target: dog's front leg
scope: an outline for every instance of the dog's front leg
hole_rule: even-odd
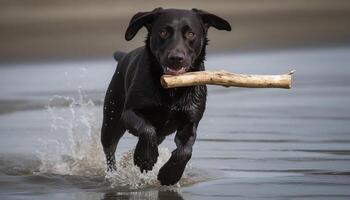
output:
[[[127,129],[134,135],[139,137],[139,139],[135,149],[134,156],[134,164],[140,168],[141,172],[151,170],[156,162],[158,157],[158,141],[156,132],[154,127],[147,120],[143,118],[131,109],[130,109],[122,113],[122,118]]]
[[[158,175],[158,179],[162,185],[171,185],[177,183],[180,179],[183,173],[187,163],[190,159],[192,155],[192,147],[195,141],[196,137],[196,133],[197,125],[194,123],[185,125],[181,130],[178,130],[175,138],[175,142],[177,147],[172,153],[170,158],[164,165],[160,170]]]

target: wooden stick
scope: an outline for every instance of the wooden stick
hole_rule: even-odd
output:
[[[227,87],[233,86],[237,87],[258,88],[281,88],[290,89],[292,81],[292,76],[295,70],[288,72],[290,73],[279,75],[253,75],[237,74],[224,71],[208,71],[190,72],[179,75],[163,75],[161,78],[161,83],[164,88],[168,88],[183,87],[188,86],[209,84],[212,85],[219,85]]]

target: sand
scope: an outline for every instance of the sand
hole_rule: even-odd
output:
[[[189,9],[194,7],[206,10],[219,15],[228,20],[233,28],[233,32],[225,32],[211,29],[209,33],[210,45],[208,49],[208,53],[219,52],[227,52],[257,51],[286,48],[337,46],[347,46],[350,41],[350,1],[342,0],[314,0],[310,1],[298,0],[268,0],[262,1],[258,0],[244,1],[235,0],[231,1],[187,1],[183,0],[175,1],[114,1],[110,0],[98,1],[85,1],[81,0],[75,1],[47,1],[31,0],[23,1],[0,1],[0,63],[38,61],[55,61],[64,59],[77,60],[92,58],[111,58],[113,51],[118,50],[128,51],[143,44],[145,30],[141,31],[134,40],[127,43],[124,39],[124,33],[131,17],[138,11],[146,11],[161,6],[165,8],[182,8]]]

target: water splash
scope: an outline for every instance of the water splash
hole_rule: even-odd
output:
[[[41,163],[38,173],[46,173],[64,175],[89,176],[103,176],[111,187],[127,186],[133,189],[154,186],[160,186],[157,177],[158,171],[169,158],[171,154],[167,148],[159,148],[159,157],[152,171],[141,173],[139,168],[133,164],[133,154],[134,150],[130,150],[117,157],[117,172],[106,172],[105,159],[100,141],[100,135],[101,119],[96,117],[102,116],[102,109],[94,104],[92,100],[87,99],[80,89],[78,89],[79,97],[77,98],[55,95],[49,101],[47,109],[51,117],[51,130],[49,139],[41,139],[42,148],[36,151]],[[188,178],[187,172],[190,167],[188,165],[182,178],[178,184],[167,189],[179,187],[181,185],[186,185],[192,182]]]
[[[157,176],[160,169],[170,157],[171,155],[170,151],[166,148],[159,148],[159,155],[158,159],[156,163],[151,171],[141,173],[139,168],[133,164],[133,159],[134,149],[127,152],[122,155],[117,163],[117,172],[107,172],[106,176],[106,180],[109,181],[112,187],[125,186],[129,186],[134,189],[148,187],[152,186],[156,186],[160,187],[159,181],[157,180]],[[173,186],[167,187],[167,189],[175,189],[188,182],[187,180],[188,178],[187,172],[191,167],[190,163],[189,166],[188,164],[180,182]]]
[[[55,96],[50,99],[47,109],[51,117],[51,129],[50,136],[56,137],[56,139],[41,140],[42,147],[38,152],[38,156],[42,163],[39,171],[45,173],[49,173],[69,175],[104,175],[104,159],[99,139],[100,125],[96,117],[97,116],[101,116],[101,114],[94,104],[92,100],[85,100],[80,88],[79,91],[79,98],[75,99],[71,97]],[[68,108],[56,106],[57,105],[67,104]]]

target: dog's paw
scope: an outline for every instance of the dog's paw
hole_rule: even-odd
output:
[[[157,179],[160,181],[161,185],[172,185],[177,183],[181,178],[186,166],[187,162],[190,160],[192,151],[189,149],[184,148],[180,149],[176,149],[176,150],[172,152],[172,156],[170,158],[162,167],[159,171]]]
[[[108,155],[110,156],[106,156],[107,172],[112,172],[117,170],[116,166],[115,157],[114,155]]]
[[[112,172],[117,171],[117,168],[115,164],[110,164],[112,165],[108,164],[107,165],[107,172]]]
[[[162,186],[163,185],[173,185],[177,183],[180,180],[186,165],[186,163],[177,163],[170,160],[166,163],[165,163],[159,171],[157,179],[158,179]]]
[[[158,155],[159,155],[158,151],[157,140],[156,136],[151,136],[153,137],[139,137],[139,140],[136,146],[134,154],[134,164],[140,168],[141,174],[144,171],[148,172],[148,171],[152,170],[154,165],[157,161]]]

